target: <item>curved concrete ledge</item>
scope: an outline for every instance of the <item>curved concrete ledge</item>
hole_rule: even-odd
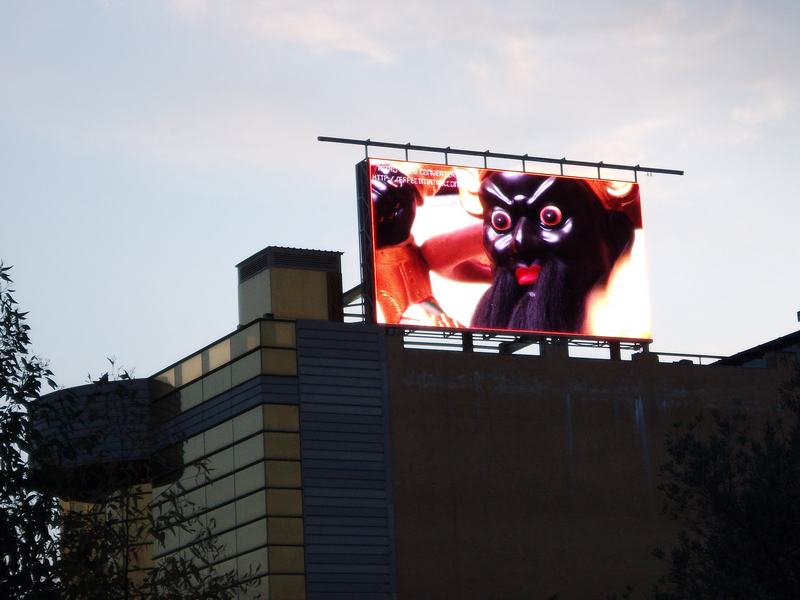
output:
[[[165,383],[147,379],[133,379],[97,383],[56,391],[41,398],[32,409],[33,436],[32,453],[34,479],[40,489],[72,500],[95,501],[122,487],[145,483],[162,484],[177,480],[183,469],[182,441],[164,433],[164,424],[180,413],[180,397],[178,393],[170,394],[172,387]]]

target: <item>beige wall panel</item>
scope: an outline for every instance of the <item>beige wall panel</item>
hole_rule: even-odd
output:
[[[262,318],[264,314],[273,312],[271,291],[272,291],[271,270],[265,270],[239,284],[238,290],[239,324],[244,325],[258,318]]]
[[[300,461],[265,461],[266,475],[266,487],[294,488],[298,488],[302,487]]]
[[[275,268],[271,270],[272,292],[272,312],[277,319],[295,319],[328,320],[328,305],[327,274],[323,272],[303,270]]]
[[[264,429],[270,431],[290,431],[295,432],[299,431],[299,409],[298,405],[268,404],[263,405],[264,417]]]
[[[304,573],[304,549],[300,546],[269,546],[269,559],[270,573],[293,573],[295,574]]]
[[[304,543],[303,530],[303,520],[299,518],[279,517],[270,517],[268,520],[268,544],[299,545]]]
[[[302,575],[269,575],[269,600],[305,600],[306,596],[305,587],[305,577]]]
[[[261,348],[262,368],[262,373],[267,374],[292,376],[297,374],[297,364],[296,351],[288,349]]]
[[[300,438],[299,434],[293,433],[271,432],[264,433],[265,445],[265,457],[269,459],[300,460]]]
[[[267,503],[267,514],[271,516],[302,516],[302,495],[300,490],[270,489],[266,489]]]

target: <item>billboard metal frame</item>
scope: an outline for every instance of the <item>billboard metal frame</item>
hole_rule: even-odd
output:
[[[360,243],[361,275],[361,291],[363,298],[363,307],[364,319],[366,323],[376,323],[377,319],[373,290],[374,286],[373,237],[371,213],[370,177],[368,160],[363,160],[356,164],[356,173],[358,204],[358,216]]]
[[[490,150],[480,151],[442,147],[416,145],[409,143],[404,144],[374,141],[369,139],[364,140],[319,136],[317,141],[365,146],[365,158],[382,158],[369,155],[369,147],[375,147],[405,150],[405,161],[409,161],[408,151],[414,151],[440,153],[444,155],[446,165],[450,165],[449,160],[450,155],[482,157],[484,161],[484,168],[488,168],[488,158],[520,161],[522,165],[522,171],[527,171],[526,166],[527,162],[555,164],[560,164],[561,175],[565,175],[563,169],[564,165],[597,168],[598,179],[609,179],[602,176],[601,169],[632,171],[634,175],[634,182],[638,182],[638,172],[684,176],[684,171],[680,170],[646,167],[639,165],[625,165],[612,163],[580,161],[563,158],[559,159],[515,154],[490,152]]]
[[[586,336],[517,333],[463,329],[453,331],[392,325],[386,325],[389,333],[400,333],[404,338],[423,336],[416,344],[439,346],[448,338],[460,338],[459,350],[470,352],[476,350],[474,340],[487,341],[501,353],[512,353],[533,344],[538,344],[542,349],[547,345],[608,347],[610,351],[610,358],[619,360],[621,348],[648,353],[651,340],[640,340],[613,338],[593,338]],[[684,171],[678,170],[599,162],[593,162],[522,155],[441,147],[341,138],[318,136],[318,141],[364,146],[366,159],[381,157],[370,156],[370,147],[404,150],[405,160],[409,161],[409,151],[443,154],[445,165],[451,165],[450,155],[483,157],[484,168],[488,168],[488,158],[521,161],[523,172],[527,172],[527,163],[559,164],[563,176],[565,165],[570,166],[597,168],[597,179],[610,179],[602,176],[602,169],[634,172],[634,182],[638,182],[638,173],[675,175],[682,176]],[[364,322],[375,323],[377,319],[375,301],[371,292],[374,288],[373,236],[371,218],[371,210],[369,160],[364,160],[356,164],[357,197],[360,241],[361,285],[362,306]]]

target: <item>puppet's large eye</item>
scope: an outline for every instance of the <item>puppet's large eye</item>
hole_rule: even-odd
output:
[[[553,227],[558,225],[562,220],[562,215],[561,211],[558,207],[550,205],[543,208],[540,213],[540,219],[542,224],[548,227]]]
[[[508,230],[511,226],[511,218],[509,214],[505,211],[501,209],[496,209],[491,216],[491,223],[493,228],[498,231],[503,231]]]

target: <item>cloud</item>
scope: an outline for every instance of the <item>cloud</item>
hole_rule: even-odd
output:
[[[734,108],[731,117],[733,122],[748,125],[754,125],[772,122],[794,112],[793,103],[790,98],[792,94],[797,92],[797,88],[793,90],[786,82],[773,77],[755,83],[747,87],[748,95],[741,100],[741,105]]]
[[[393,59],[392,53],[387,45],[380,40],[380,31],[362,25],[363,17],[375,11],[365,2],[285,2],[278,0],[267,0],[243,2],[209,2],[205,0],[170,0],[173,9],[183,18],[192,22],[202,21],[220,23],[235,30],[245,30],[273,41],[296,43],[314,53],[343,52],[358,54],[376,63],[390,63]]]
[[[542,2],[408,1],[375,3],[364,0],[285,2],[274,0],[163,0],[142,6],[107,1],[97,27],[87,30],[50,24],[62,36],[54,42],[24,44],[8,41],[7,59],[0,59],[0,107],[13,121],[89,146],[195,164],[227,162],[261,163],[281,156],[280,147],[297,147],[297,139],[323,134],[514,150],[620,162],[641,162],[668,137],[687,144],[749,141],[791,118],[798,93],[798,53],[780,50],[793,28],[767,9],[740,4],[716,3],[709,6],[676,2],[567,3],[551,7]]]

